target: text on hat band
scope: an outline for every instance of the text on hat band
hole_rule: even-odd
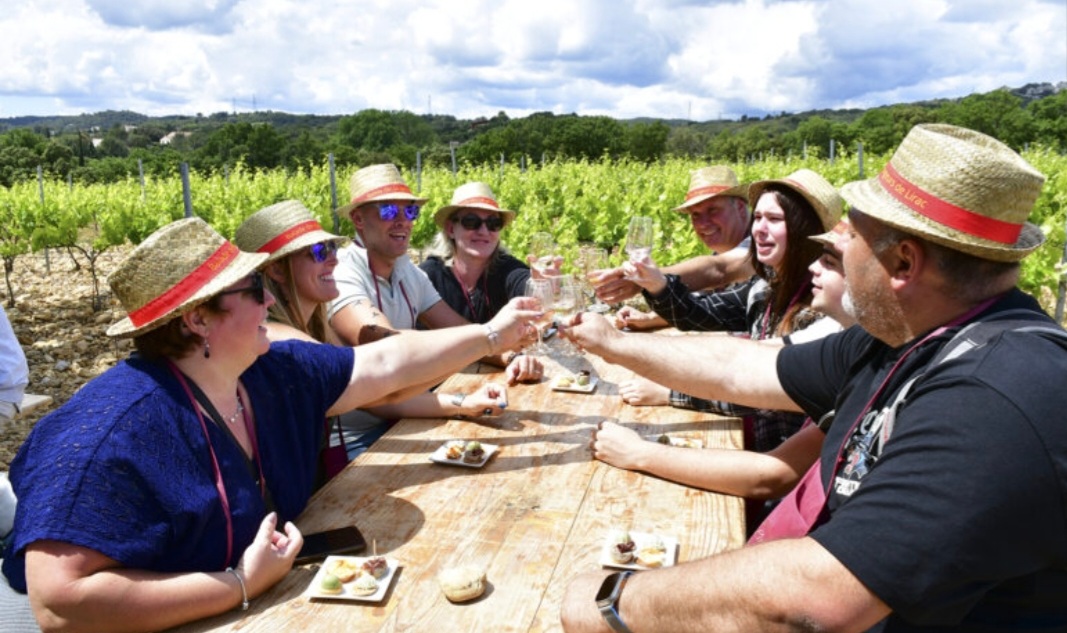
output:
[[[322,230],[320,223],[315,220],[308,220],[297,225],[285,231],[269,241],[258,249],[258,252],[265,253],[273,253],[295,239],[301,236],[314,231]]]
[[[385,194],[401,193],[411,195],[411,190],[406,184],[400,183],[394,183],[370,190],[357,197],[352,200],[353,205]]]
[[[901,176],[891,164],[887,164],[879,176],[879,180],[887,192],[904,205],[923,216],[936,222],[967,234],[1000,243],[1010,245],[1016,242],[1022,229],[1022,225],[1003,221],[976,213],[949,203],[930,194]]]
[[[720,193],[730,188],[729,186],[719,185],[710,185],[691,190],[692,191],[687,192],[685,199],[687,201],[693,198],[704,195],[712,195]]]
[[[229,241],[225,241],[208,259],[170,288],[144,305],[128,314],[128,318],[135,327],[139,327],[165,315],[172,311],[217,276],[218,272],[236,258],[241,251]]]
[[[485,197],[472,197],[461,201],[453,206],[469,206],[477,204],[484,204],[499,209],[499,206],[494,199]]]

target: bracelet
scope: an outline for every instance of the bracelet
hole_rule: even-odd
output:
[[[227,567],[225,571],[228,573],[232,573],[237,580],[241,590],[242,596],[241,611],[247,611],[250,605],[247,594],[245,583],[239,572],[232,567]]]
[[[499,347],[500,339],[499,334],[490,323],[484,323],[483,326],[485,328],[486,334],[490,348],[488,353],[492,354]]]
[[[462,404],[465,399],[466,395],[459,393],[455,393],[450,396],[450,400],[451,404],[457,407],[462,407]]]

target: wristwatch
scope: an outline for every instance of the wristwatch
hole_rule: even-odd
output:
[[[617,602],[628,579],[634,571],[625,571],[623,572],[614,572],[605,578],[596,596],[596,605],[609,626],[618,633],[632,633],[622,620],[617,610]]]

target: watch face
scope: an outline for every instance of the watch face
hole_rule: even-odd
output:
[[[620,580],[622,575],[622,572],[615,572],[605,578],[596,596],[596,601],[599,603],[605,601],[609,601],[613,596]]]

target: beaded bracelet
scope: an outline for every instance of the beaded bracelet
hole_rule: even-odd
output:
[[[250,604],[248,598],[244,581],[239,572],[232,567],[227,567],[225,571],[234,575],[238,582],[241,590],[242,596],[241,611],[248,611]]]

